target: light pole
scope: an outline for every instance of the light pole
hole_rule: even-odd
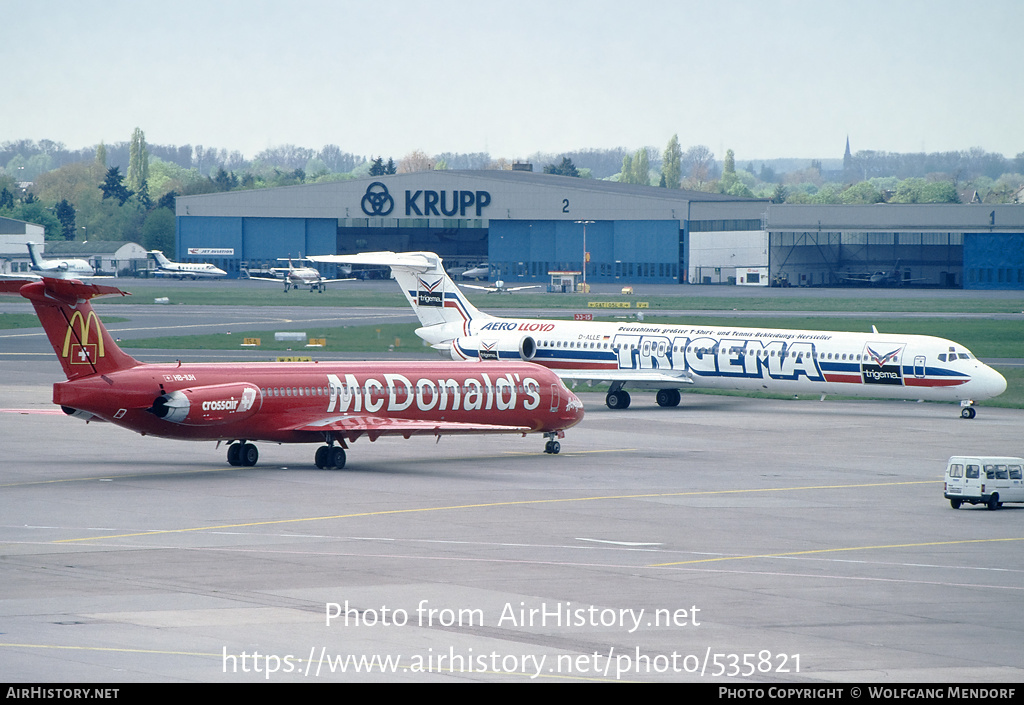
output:
[[[588,293],[587,284],[587,274],[588,254],[586,244],[586,226],[589,224],[593,224],[596,222],[592,220],[579,220],[573,222],[583,225],[583,265],[582,269],[583,277],[583,289],[584,293]]]

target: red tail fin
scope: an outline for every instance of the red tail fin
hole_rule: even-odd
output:
[[[85,284],[79,280],[45,279],[20,286],[19,294],[30,300],[69,380],[89,375],[107,373],[136,366],[141,364],[118,347],[94,311],[89,300],[99,296],[128,294],[115,287]]]

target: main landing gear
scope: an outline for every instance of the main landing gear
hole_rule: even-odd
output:
[[[318,448],[315,455],[315,463],[317,468],[322,469],[344,469],[346,461],[346,454],[345,449],[340,446],[327,445]]]
[[[259,457],[259,452],[255,445],[242,440],[238,442],[232,443],[228,446],[227,455],[228,463],[233,466],[239,466],[250,467],[256,465]]]
[[[677,389],[659,389],[656,395],[657,404],[662,407],[674,407],[678,406],[681,400],[681,392]]]
[[[622,390],[622,382],[613,382],[609,388],[609,392],[606,396],[606,406],[610,409],[624,409],[629,407],[630,403],[630,396],[626,391]]]
[[[622,382],[616,382],[611,385],[606,397],[606,404],[609,409],[625,409],[629,407],[631,402],[630,395],[622,389]],[[659,406],[664,407],[674,407],[679,405],[681,400],[681,392],[677,389],[659,389],[656,395],[656,400]]]
[[[250,467],[255,466],[259,458],[259,452],[255,445],[244,440],[229,444],[227,452],[227,462],[232,466]],[[343,447],[331,444],[318,448],[315,455],[315,463],[317,468],[324,469],[344,469],[346,462],[346,453]]]

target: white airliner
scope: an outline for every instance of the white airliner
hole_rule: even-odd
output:
[[[217,278],[226,276],[227,272],[209,263],[183,263],[169,261],[161,251],[154,250],[147,253],[154,259],[157,266],[157,272],[168,276],[182,279]]]
[[[39,280],[44,276],[52,278],[69,279],[75,279],[96,278],[94,267],[85,260],[80,258],[43,259],[39,251],[40,244],[28,241],[27,246],[31,263],[31,271],[27,273],[14,273],[0,275],[0,278],[11,279],[24,279]]]
[[[624,387],[657,389],[656,402],[662,406],[678,406],[682,389],[693,388],[854,396],[913,400],[960,401],[962,418],[975,418],[974,402],[994,397],[1006,390],[1006,380],[957,342],[929,336],[892,334],[657,324],[653,322],[583,322],[492,317],[475,309],[445,273],[440,256],[426,252],[399,253],[381,252],[314,257],[316,261],[388,265],[423,325],[415,333],[437,349],[449,351],[454,360],[524,359],[549,367],[562,379],[611,383],[605,404],[616,409],[629,407],[630,398]]]
[[[294,266],[291,258],[279,258],[288,262],[288,267],[273,268],[269,271],[282,273],[285,293],[293,288],[308,287],[310,292],[318,291],[322,294],[326,289],[326,284],[344,281],[353,281],[355,278],[345,278],[327,279],[316,269],[312,267]],[[250,273],[250,279],[269,281],[281,282],[280,278],[273,278]],[[308,257],[304,259],[320,261],[316,258]]]

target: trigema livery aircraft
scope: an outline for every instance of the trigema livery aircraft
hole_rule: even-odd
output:
[[[163,252],[155,249],[147,253],[152,257],[157,266],[156,271],[161,274],[181,279],[218,278],[226,276],[226,271],[208,263],[190,263],[174,262],[167,259]]]
[[[34,242],[27,242],[27,246],[31,262],[31,273],[16,273],[0,275],[0,278],[16,280],[39,279],[43,277],[62,278],[96,278],[94,267],[85,260],[80,258],[42,259],[39,250],[39,244]]]
[[[46,278],[38,282],[0,281],[0,293],[18,293],[31,301],[68,379],[54,385],[53,400],[68,414],[84,419],[110,422],[142,434],[185,440],[229,441],[228,463],[252,467],[259,458],[253,439],[279,443],[326,443],[315,452],[317,468],[344,468],[348,444],[365,435],[371,442],[382,436],[444,435],[503,433],[541,433],[548,439],[544,452],[558,454],[564,431],[583,418],[582,402],[550,371],[532,363],[512,362],[497,364],[426,362],[391,362],[142,364],[120,349],[97,317],[89,301],[96,296],[126,293],[115,287],[85,284],[79,281]]]
[[[428,252],[397,253],[381,252],[355,255],[317,256],[316,261],[388,265],[423,325],[415,332],[436,349],[449,351],[453,359],[529,360],[549,367],[563,379],[610,382],[606,403],[611,408],[628,408],[631,399],[624,387],[656,389],[658,405],[678,406],[681,388],[699,388],[911,399],[961,402],[961,417],[974,418],[974,402],[999,395],[1007,388],[1005,379],[956,342],[929,336],[869,333],[716,327],[632,322],[617,323],[498,318],[476,310],[445,273],[440,257]]]
[[[294,266],[291,258],[282,258],[282,261],[287,261],[287,268],[271,268],[275,272],[283,273],[284,291],[286,293],[293,288],[297,289],[304,286],[308,287],[310,292],[318,291],[323,294],[326,289],[326,284],[344,281],[351,281],[355,278],[345,278],[327,279],[316,269],[312,267]],[[250,274],[250,278],[265,281],[281,281],[280,279]]]

